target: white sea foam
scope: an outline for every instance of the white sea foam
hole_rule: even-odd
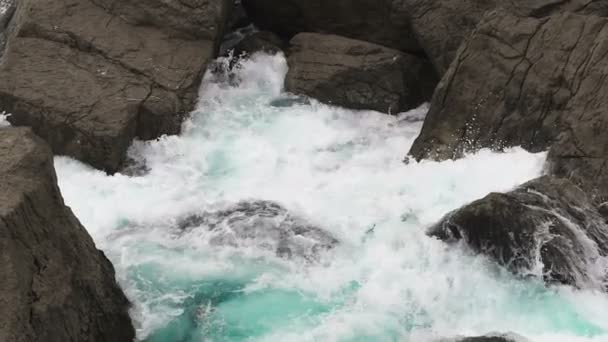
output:
[[[5,113],[7,112],[0,112],[0,127],[5,127],[10,126],[10,122],[8,121],[8,117],[10,114]]]
[[[122,285],[135,305],[133,312],[140,338],[168,339],[158,333],[187,312],[189,303],[200,300],[191,331],[183,340],[243,340],[247,334],[254,340],[279,341],[431,341],[437,338],[511,331],[534,341],[608,341],[608,298],[604,294],[560,288],[546,290],[538,280],[520,281],[482,257],[472,255],[467,249],[450,247],[423,234],[427,227],[449,211],[493,191],[504,191],[541,174],[546,154],[530,154],[517,147],[500,154],[485,150],[457,161],[402,163],[402,159],[420,130],[426,108],[396,117],[368,111],[352,111],[291,98],[281,92],[287,66],[283,56],[256,55],[251,61],[245,61],[231,83],[240,82],[238,87],[228,85],[229,77],[206,76],[198,109],[185,124],[183,134],[148,142],[136,142],[129,152],[133,158],[144,161],[151,172],[141,177],[108,176],[65,157],[55,159],[60,185],[66,201],[115,264]],[[193,212],[216,210],[246,199],[273,200],[335,236],[341,244],[318,263],[310,264],[282,260],[262,249],[213,246],[205,228],[184,232],[167,229],[176,219]],[[200,284],[217,284],[208,295]]]

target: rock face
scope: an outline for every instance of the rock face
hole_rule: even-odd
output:
[[[180,36],[203,39],[218,43],[222,35],[233,5],[232,0],[149,0],[144,2],[140,0],[90,0],[94,3],[102,7],[111,13],[135,25],[142,26],[142,25],[168,29],[173,32],[173,37]]]
[[[207,229],[214,233],[211,243],[218,245],[225,245],[246,247],[253,246],[274,251],[279,256],[289,258],[294,257],[309,259],[314,259],[321,252],[332,248],[338,241],[321,229],[308,223],[303,219],[292,214],[276,203],[265,201],[254,201],[250,202],[241,202],[230,208],[216,212],[192,215],[178,221],[178,228],[183,231],[188,231],[194,229]]]
[[[134,332],[128,313],[129,303],[115,281],[113,268],[102,252],[97,250],[92,239],[64,203],[56,183],[52,154],[50,148],[28,128],[0,127],[0,175],[3,179],[0,183],[0,315],[0,341],[133,341]]]
[[[431,60],[439,75],[443,75],[454,58],[459,47],[470,34],[487,11],[496,8],[496,0],[452,0],[448,1],[436,0],[404,0],[412,29],[415,33],[417,40]]]
[[[418,159],[427,158],[442,159],[460,157],[463,152],[486,147],[521,146],[531,151],[541,151],[553,146],[550,158],[555,174],[571,177],[587,189],[597,189],[601,198],[608,194],[608,183],[603,168],[608,142],[602,133],[607,124],[604,113],[608,110],[608,99],[603,95],[608,89],[604,79],[608,74],[608,59],[604,58],[608,50],[608,19],[574,14],[562,14],[540,19],[519,17],[500,11],[489,14],[462,48],[455,61],[439,84],[433,98],[430,110],[421,133],[409,153]]]
[[[608,16],[608,0],[543,0],[539,1],[517,0],[452,0],[448,1],[438,0],[405,0],[403,5],[410,21],[412,29],[415,33],[418,41],[435,66],[439,74],[443,75],[455,57],[458,49],[462,42],[466,40],[481,20],[486,12],[499,8],[520,16],[542,17],[563,12],[576,12],[582,14],[591,14],[601,16]]]
[[[391,113],[395,113],[413,108],[430,98],[436,81],[431,65],[421,58],[378,45],[334,35],[327,35],[312,33],[300,33],[291,40],[292,47],[289,53],[288,63],[290,68],[286,78],[286,89],[294,93],[307,95],[324,102],[355,109],[369,109]]]
[[[192,109],[205,65],[214,55],[230,1],[218,0],[189,3],[185,1],[161,0],[156,1],[48,0],[21,0],[15,13],[8,45],[0,64],[0,109],[12,113],[10,119],[13,125],[27,125],[48,142],[56,154],[68,155],[110,172],[118,170],[123,162],[125,153],[133,138],[151,139],[163,134],[178,133],[183,115]]]
[[[548,283],[558,283],[572,285],[582,288],[608,288],[608,227],[606,220],[593,205],[583,191],[567,180],[546,176],[527,183],[507,194],[494,193],[449,214],[439,223],[430,229],[429,234],[449,242],[462,240],[474,250],[487,255],[516,274],[540,276]]]
[[[241,0],[249,15],[256,25],[262,29],[272,31],[287,39],[301,32],[315,32],[339,35],[371,42],[408,52],[422,52],[410,27],[403,1],[382,0]]]

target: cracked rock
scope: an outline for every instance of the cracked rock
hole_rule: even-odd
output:
[[[496,9],[501,9],[523,17],[542,17],[565,12],[574,12],[582,14],[592,14],[598,16],[608,16],[608,0],[539,0],[533,1],[523,0],[404,0],[400,2],[410,22],[412,30],[421,46],[432,61],[439,75],[443,75],[453,61],[462,42],[466,40],[487,12]]]
[[[0,127],[0,178],[0,287],[0,341],[24,342],[31,341],[132,341],[136,336],[128,314],[129,303],[116,282],[113,266],[101,251],[97,250],[93,241],[69,208],[65,206],[57,185],[51,150],[45,142],[32,133],[30,128]]]
[[[540,18],[522,17],[500,11],[494,11],[488,15],[461,49],[437,88],[421,133],[409,153],[417,159],[429,158],[440,159],[459,158],[464,152],[487,148],[500,149],[511,146],[521,146],[530,151],[535,152],[551,149],[549,160],[550,171],[556,175],[569,178],[601,200],[608,196],[608,173],[604,172],[608,150],[608,140],[604,133],[607,126],[608,98],[602,95],[608,92],[606,80],[608,73],[608,19],[596,16],[567,13]]]
[[[54,153],[71,156],[111,173],[120,169],[125,158],[125,153],[133,138],[151,139],[161,135],[178,133],[183,117],[193,109],[200,81],[208,61],[214,57],[231,4],[229,0],[217,0],[204,2],[168,0],[111,2],[99,0],[20,0],[16,9],[6,50],[0,64],[0,110],[12,113],[10,120],[13,125],[28,125],[50,144]],[[168,16],[160,23],[161,13]],[[132,17],[136,11],[142,16]]]
[[[430,64],[424,59],[375,44],[334,35],[328,35],[313,33],[300,33],[291,40],[292,47],[289,53],[288,63],[290,68],[286,78],[286,89],[294,93],[310,96],[323,102],[355,109],[369,109],[394,114],[416,107],[430,98],[436,81],[435,75]]]

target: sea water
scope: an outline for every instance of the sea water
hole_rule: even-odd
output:
[[[403,163],[403,159],[420,130],[427,106],[394,117],[376,112],[341,109],[284,93],[282,84],[288,68],[284,56],[259,54],[244,62],[232,73],[206,74],[197,108],[183,126],[183,133],[149,142],[135,142],[128,153],[140,171],[109,176],[69,158],[57,157],[55,162],[61,189],[66,201],[116,267],[119,282],[133,303],[131,313],[141,341],[433,341],[437,339],[508,332],[535,341],[608,341],[608,295],[590,290],[581,291],[566,287],[546,288],[538,278],[519,279],[463,246],[449,246],[425,235],[425,230],[446,213],[493,191],[505,191],[542,174],[546,154],[531,154],[517,147],[499,154],[486,150],[456,161]],[[335,248],[322,252],[315,260],[282,257],[260,244],[240,245],[212,243],[214,232],[206,227],[180,231],[175,222],[193,213],[218,212],[241,201],[273,201],[339,240]]]

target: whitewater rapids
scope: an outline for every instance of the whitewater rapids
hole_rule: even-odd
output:
[[[499,154],[484,150],[459,161],[406,163],[402,160],[420,130],[426,106],[396,117],[368,111],[351,111],[289,96],[281,91],[287,67],[284,56],[257,55],[243,63],[234,75],[205,75],[198,108],[184,125],[183,133],[149,142],[135,142],[128,155],[146,171],[138,175],[107,175],[66,157],[55,159],[60,186],[66,201],[116,267],[118,279],[134,305],[132,311],[139,339],[149,341],[431,341],[441,338],[511,332],[539,342],[608,341],[608,296],[599,292],[574,290],[567,287],[545,288],[539,279],[520,280],[463,247],[450,247],[425,235],[425,229],[451,210],[494,191],[505,191],[542,174],[546,154],[532,154],[517,148]],[[213,244],[214,232],[204,228],[184,231],[175,228],[177,220],[193,213],[218,212],[243,201],[271,201],[331,235],[338,243],[313,261],[281,257],[260,245]]]

